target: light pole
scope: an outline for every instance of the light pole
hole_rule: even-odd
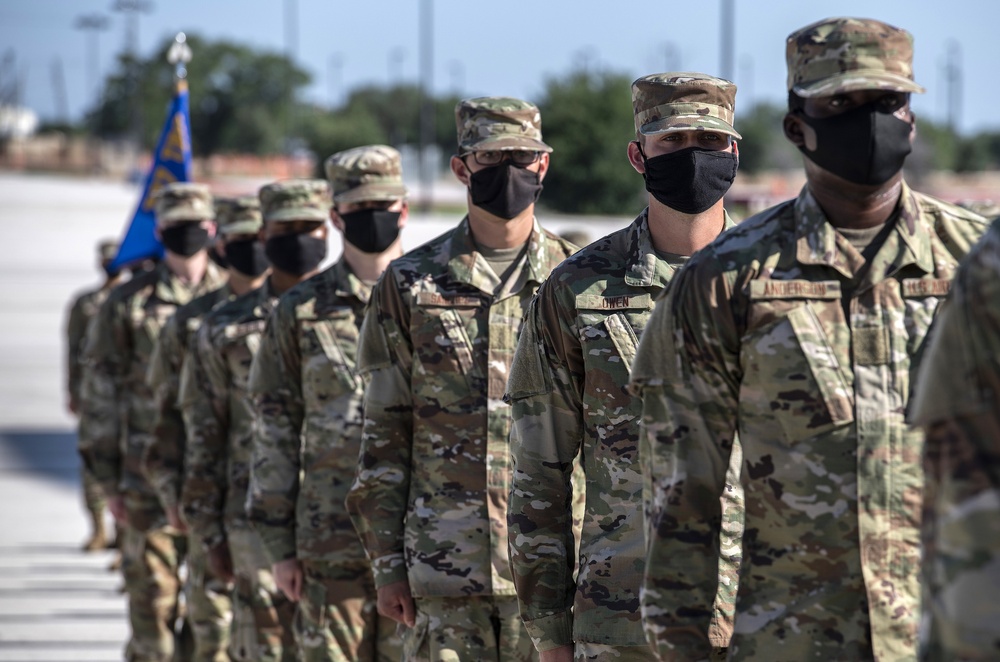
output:
[[[297,0],[284,0],[285,44],[287,56],[290,64],[294,67],[297,58],[298,42],[298,5]],[[287,106],[286,119],[286,150],[293,148],[292,141],[296,126],[295,120],[294,87],[291,74],[287,79],[286,99]]]
[[[733,0],[721,0],[720,53],[720,70],[722,78],[731,81],[733,77],[734,43],[735,38],[734,33],[734,5]]]
[[[110,21],[106,15],[96,14],[82,15],[77,17],[74,23],[74,28],[90,33],[86,40],[86,54],[85,58],[88,63],[87,81],[88,93],[94,95],[95,105],[99,101],[100,95],[99,85],[100,75],[99,50],[99,33],[107,29]]]
[[[422,194],[422,208],[425,213],[430,211],[432,206],[432,190],[434,174],[430,158],[430,147],[434,142],[434,132],[435,126],[433,100],[433,69],[434,65],[433,48],[433,0],[420,0],[420,69],[421,95],[419,140],[420,152],[420,175]]]
[[[138,99],[139,76],[138,72],[139,44],[139,15],[143,13],[150,13],[155,5],[149,0],[116,0],[112,7],[113,11],[124,13],[126,17],[125,26],[126,33],[125,50],[128,55],[126,76],[130,110],[129,133],[136,147],[136,160],[139,145],[141,141],[141,129],[142,125],[141,108]]]

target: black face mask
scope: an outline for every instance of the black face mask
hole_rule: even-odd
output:
[[[487,167],[470,175],[470,189],[472,204],[500,218],[512,219],[536,201],[542,190],[539,173],[515,166],[509,162],[503,162],[498,165]]]
[[[716,151],[695,147],[691,147],[647,159],[643,153],[645,170],[644,177],[646,189],[659,202],[672,209],[687,214],[697,214],[705,211],[717,203],[731,187],[738,169],[738,158],[736,154],[728,151]]]
[[[229,265],[227,258],[218,252],[214,244],[209,247],[208,252],[209,258],[217,265],[223,269],[227,269]]]
[[[345,225],[344,235],[345,240],[364,253],[377,254],[383,252],[390,247],[399,235],[400,229],[398,224],[401,212],[378,209],[363,209],[357,211],[339,214]]]
[[[810,151],[803,146],[798,147],[806,157],[820,167],[850,182],[867,185],[878,185],[887,181],[900,171],[906,157],[912,150],[910,139],[912,124],[898,118],[873,102],[841,114],[825,118],[813,118],[800,111],[797,116],[815,131],[817,146],[815,151]]]
[[[299,276],[317,269],[327,254],[327,243],[325,238],[318,238],[302,233],[281,235],[267,239],[265,246],[265,253],[271,264],[277,269],[292,275]]]
[[[184,257],[189,257],[206,247],[209,239],[208,230],[196,222],[183,222],[160,229],[160,233],[163,245],[167,250]]]
[[[264,246],[256,239],[242,239],[228,242],[224,245],[230,266],[240,273],[252,277],[258,276],[265,272],[270,266],[266,256]]]

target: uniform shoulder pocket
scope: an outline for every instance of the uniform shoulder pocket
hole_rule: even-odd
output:
[[[306,328],[316,335],[316,339],[330,363],[335,378],[346,391],[353,391],[357,386],[357,378],[354,373],[354,369],[337,337],[330,328],[328,323],[319,321],[309,324]]]
[[[615,346],[627,372],[631,372],[635,358],[639,340],[626,318],[620,313],[615,313],[608,316],[604,321],[609,336]]]

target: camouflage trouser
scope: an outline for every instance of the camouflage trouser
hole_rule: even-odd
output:
[[[502,662],[526,662],[539,659],[519,616],[517,600],[514,596],[483,596],[463,598],[416,598],[416,621],[414,627],[403,631],[403,660],[417,662],[463,662],[468,660]]]
[[[194,650],[191,662],[229,662],[228,650],[233,616],[230,595],[231,587],[212,574],[208,568],[204,548],[195,537],[190,537],[189,541],[187,562],[188,572],[185,594],[187,601],[187,619],[194,637]]]
[[[172,534],[165,528],[153,528],[143,533],[128,525],[124,530],[123,559],[122,567],[128,599],[131,636],[126,648],[126,659],[130,662],[170,662],[177,644],[175,627],[180,615],[179,595],[181,588],[179,565],[185,552],[186,539]]]
[[[236,581],[232,596],[233,618],[230,655],[235,662],[277,662],[298,660],[297,647],[294,640],[293,625],[296,604],[286,598],[277,587],[261,548],[260,540],[252,530],[244,528],[227,530]]]
[[[97,517],[102,517],[106,507],[106,499],[104,493],[99,484],[93,477],[87,469],[83,468],[81,471],[81,476],[83,489],[84,503],[87,511]]]
[[[401,645],[396,633],[396,621],[377,615],[376,594],[370,568],[366,563],[343,565],[304,561],[302,597],[299,603],[295,630],[302,658],[306,662],[397,662],[401,655]]]
[[[649,645],[634,646],[616,646],[587,642],[574,642],[574,662],[588,661],[641,662],[656,662],[657,656]]]

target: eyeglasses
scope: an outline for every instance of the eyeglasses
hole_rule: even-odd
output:
[[[467,156],[472,155],[475,161],[482,166],[496,166],[506,159],[509,159],[515,166],[522,167],[528,166],[539,160],[541,152],[537,151],[513,150],[490,150],[488,151],[477,151],[465,154]]]

